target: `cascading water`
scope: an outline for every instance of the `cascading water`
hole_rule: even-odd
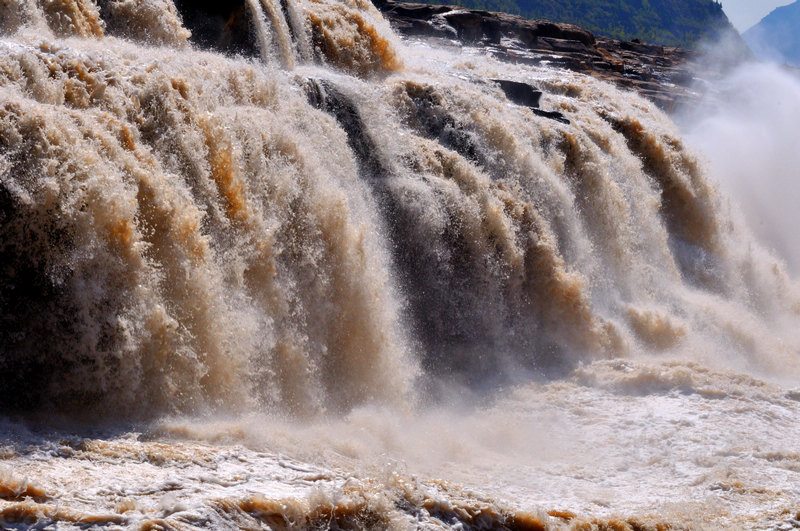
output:
[[[271,0],[261,0],[261,5],[263,10],[270,22],[273,34],[273,38],[277,46],[283,66],[290,69],[294,67],[294,49],[291,38],[289,27],[280,6]]]
[[[262,58],[265,62],[269,62],[272,56],[273,46],[271,31],[268,28],[268,23],[260,2],[256,0],[248,0],[247,5],[255,31],[254,32],[258,40],[258,45]]]
[[[313,55],[310,42],[310,34],[299,6],[292,0],[283,0],[281,4],[291,35],[298,58],[303,62],[307,62],[311,60]]]
[[[514,467],[565,461],[581,468],[586,425],[612,456],[595,466],[634,488],[642,468],[618,469],[630,449],[601,410],[633,408],[632,425],[650,408],[682,395],[768,401],[769,420],[755,410],[753,427],[789,421],[796,396],[745,374],[781,382],[798,378],[800,291],[779,262],[738,223],[671,121],[649,102],[582,75],[502,63],[472,51],[464,54],[401,41],[370,3],[362,0],[248,1],[242,4],[260,60],[195,49],[177,8],[166,0],[61,0],[0,2],[0,389],[0,411],[24,421],[54,411],[82,424],[148,422],[150,437],[108,435],[65,443],[12,423],[0,456],[15,468],[0,477],[1,518],[76,525],[227,527],[355,525],[361,527],[461,525],[533,529],[582,524],[572,512],[524,513],[518,508],[530,502],[569,506],[592,515],[597,494],[576,483],[538,497]],[[86,476],[87,499],[68,495],[56,485],[70,465],[52,458],[45,487],[19,478],[38,475],[29,457],[51,455],[92,464],[92,477],[121,472],[127,461],[161,464],[164,473],[183,467],[208,488],[175,500],[132,487],[107,492]],[[385,456],[422,465],[414,473],[452,477],[513,499],[507,507],[435,482],[420,486],[396,469],[353,487],[349,473]],[[548,114],[511,102],[498,78],[543,88]],[[690,437],[729,431],[726,423],[710,426],[689,397],[668,410],[693,419]],[[249,450],[175,441],[174,437],[245,443]],[[314,466],[263,455],[259,448],[281,448]],[[692,527],[693,514],[662,510],[663,520]],[[322,481],[332,491],[314,496],[296,486]],[[225,414],[243,419],[238,427],[206,417]],[[159,470],[147,470],[141,481],[168,482]],[[447,405],[453,395],[476,403],[468,409]],[[619,510],[649,511],[646,497]],[[493,464],[496,475],[480,475],[482,460]],[[558,489],[567,472],[547,472]],[[91,504],[118,515],[100,519]],[[666,434],[672,418],[652,428]],[[51,510],[53,500],[73,508]],[[484,434],[502,432],[501,444]],[[220,20],[227,32],[238,21]],[[720,399],[724,411],[740,407]],[[442,465],[462,462],[458,473]]]

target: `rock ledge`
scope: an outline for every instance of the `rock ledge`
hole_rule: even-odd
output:
[[[680,48],[648,44],[635,40],[630,42],[597,36],[586,30],[572,25],[539,20],[530,20],[514,15],[446,6],[399,2],[395,0],[374,0],[375,5],[380,9],[396,31],[406,37],[443,39],[463,45],[479,45],[487,49],[488,53],[504,61],[546,65],[585,73],[637,92],[668,112],[673,112],[680,106],[697,102],[701,96],[693,87],[697,85],[693,72],[701,57],[698,52]],[[747,58],[744,51],[733,58],[721,58],[703,66],[703,77],[709,81],[720,77],[731,64]]]

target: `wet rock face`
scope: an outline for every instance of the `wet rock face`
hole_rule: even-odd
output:
[[[691,88],[696,82],[691,65],[700,55],[690,50],[643,43],[637,40],[630,42],[596,36],[586,30],[567,24],[530,20],[514,15],[436,5],[406,3],[393,0],[373,0],[397,32],[409,37],[455,40],[467,45],[480,45],[500,60],[530,64],[542,64],[582,72],[638,92],[668,112],[697,101],[700,95]],[[730,64],[717,62],[703,67],[703,74],[710,80],[719,77]],[[515,100],[504,88],[510,100]]]
[[[498,85],[505,94],[509,101],[515,104],[528,107],[537,115],[558,121],[569,125],[570,121],[561,113],[556,111],[547,111],[539,108],[539,102],[542,92],[536,88],[526,83],[515,81],[499,79],[492,79],[491,81]]]
[[[469,42],[487,40],[492,43],[499,44],[502,37],[510,37],[515,38],[528,45],[536,45],[541,38],[543,45],[557,46],[565,45],[572,51],[588,51],[594,43],[594,36],[589,32],[574,26],[563,24],[556,24],[544,21],[532,21],[502,13],[492,13],[484,11],[475,11],[455,10],[440,15],[455,29],[460,39]]]
[[[192,32],[191,41],[201,47],[228,53],[254,56],[258,56],[257,41],[254,35],[249,13],[244,0],[238,0],[223,2],[208,0],[175,0],[176,7],[181,15],[185,27]]]
[[[552,23],[548,21],[535,21],[508,14],[457,8],[449,6],[406,3],[390,0],[375,0],[375,4],[401,33],[408,35],[435,37],[455,37],[465,42],[500,43],[501,38],[515,38],[527,46],[552,47],[567,47],[571,50],[591,51],[591,47],[595,44],[595,38],[592,33],[573,25]]]
[[[538,107],[542,92],[526,83],[500,79],[492,79],[492,81],[499,85],[506,95],[509,100],[516,104],[534,108]]]

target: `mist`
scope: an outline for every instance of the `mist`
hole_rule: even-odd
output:
[[[712,178],[718,181],[723,192],[731,198],[735,208],[739,207],[748,224],[760,241],[784,260],[794,275],[800,273],[800,251],[795,230],[800,222],[800,190],[797,185],[800,174],[800,154],[796,141],[800,126],[800,76],[792,70],[766,63],[748,63],[737,68],[726,78],[716,84],[698,110],[677,117],[676,121],[684,132],[686,141],[706,156]]]

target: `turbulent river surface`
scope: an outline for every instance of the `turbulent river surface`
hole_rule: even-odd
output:
[[[689,147],[672,120],[647,101],[579,73],[502,63],[476,49],[402,41],[367,0],[246,0],[240,9],[254,53],[239,55],[193,44],[185,4],[162,0],[1,0],[0,19],[0,526],[4,529],[722,529],[790,529],[800,526],[800,292],[788,265],[751,231],[699,152]],[[541,89],[541,110],[512,102],[504,90],[512,80]]]

